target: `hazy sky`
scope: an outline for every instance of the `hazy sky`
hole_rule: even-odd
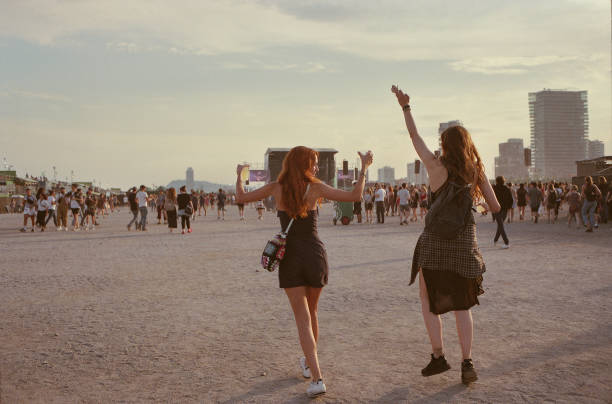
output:
[[[413,115],[429,146],[436,146],[438,122],[460,119],[471,132],[491,176],[498,143],[509,138],[523,138],[529,145],[528,92],[545,88],[588,90],[590,138],[605,140],[607,154],[611,154],[610,3],[606,0],[509,0],[334,1],[269,0],[253,1],[136,1],[30,1],[0,1],[0,158],[6,157],[21,175],[46,173],[51,178],[54,164],[62,180],[75,171],[75,180],[101,180],[103,185],[164,184],[184,176],[187,165],[194,167],[196,179],[227,183],[234,181],[236,163],[242,160],[262,165],[265,148],[303,145],[339,149],[338,159],[355,160],[357,150],[374,150],[375,161],[370,178],[376,178],[376,169],[386,164],[395,167],[398,178],[406,175],[406,163],[417,158],[404,127],[402,112],[388,88],[396,82],[411,95]]]

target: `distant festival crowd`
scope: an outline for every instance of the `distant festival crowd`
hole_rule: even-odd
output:
[[[22,203],[23,225],[20,229],[21,232],[34,232],[37,228],[43,233],[49,224],[52,220],[57,231],[91,231],[100,225],[100,219],[119,209],[120,205],[127,205],[133,215],[126,227],[129,232],[133,225],[137,231],[147,231],[149,210],[157,216],[157,224],[167,224],[171,233],[177,226],[180,219],[183,234],[192,232],[191,223],[198,216],[207,215],[209,209],[216,208],[218,220],[225,220],[226,203],[238,206],[240,221],[246,221],[244,213],[244,204],[235,203],[235,194],[228,195],[223,188],[214,193],[193,190],[188,193],[185,186],[180,187],[178,195],[174,187],[163,191],[147,193],[144,185],[133,187],[126,193],[122,200],[116,194],[96,193],[91,187],[84,191],[76,184],[72,184],[69,192],[63,187],[47,191],[40,187],[35,194],[28,187]],[[264,206],[263,201],[259,201],[256,205],[259,220],[263,220]],[[17,210],[15,206],[11,206],[10,212]]]
[[[209,209],[216,210],[218,220],[225,220],[226,204],[237,205],[240,219],[246,222],[244,204],[235,204],[235,195],[220,189],[216,192],[192,191],[188,192],[185,186],[180,187],[178,192],[173,188],[148,194],[144,185],[132,187],[120,202],[117,195],[96,194],[91,187],[84,192],[74,183],[69,192],[62,186],[58,191],[39,188],[35,195],[27,188],[23,203],[24,216],[22,232],[28,231],[27,224],[31,222],[31,230],[45,231],[51,220],[58,231],[78,230],[91,231],[98,225],[101,218],[117,210],[121,202],[127,204],[133,216],[127,226],[129,232],[133,227],[138,231],[146,231],[149,210],[156,216],[158,224],[167,224],[171,233],[177,227],[180,219],[182,234],[192,232],[191,223],[200,215],[207,216]],[[581,189],[576,185],[560,182],[535,182],[515,184],[505,181],[504,177],[497,177],[493,188],[502,208],[500,214],[493,217],[494,222],[498,217],[502,222],[513,223],[516,215],[519,221],[530,220],[537,224],[540,218],[546,218],[548,223],[558,222],[560,213],[567,207],[567,226],[574,224],[579,228],[585,227],[587,232],[597,229],[600,223],[607,223],[609,214],[612,209],[612,196],[606,178],[601,175],[596,183],[589,176]],[[353,211],[358,223],[364,223],[363,214],[365,210],[365,224],[374,224],[374,217],[379,224],[385,223],[385,217],[399,216],[399,225],[407,225],[412,222],[423,222],[430,204],[428,185],[403,184],[392,186],[378,183],[365,189],[361,201],[355,202]],[[484,201],[477,201],[476,205],[479,212],[485,217],[490,209]],[[257,201],[258,220],[262,220],[265,209],[263,201]],[[500,225],[499,232],[507,245],[504,229]],[[67,216],[71,216],[71,223],[69,228]]]
[[[502,208],[501,215],[506,223],[515,222],[515,214],[520,222],[526,220],[529,212],[532,223],[538,223],[540,218],[547,218],[547,223],[554,223],[559,220],[559,214],[566,205],[567,211],[568,227],[574,223],[580,228],[584,226],[589,233],[601,223],[607,223],[609,213],[612,208],[612,194],[609,190],[606,177],[600,176],[596,185],[591,177],[586,177],[585,184],[580,188],[576,185],[559,182],[535,182],[515,184],[507,181],[501,176],[496,178],[493,188]],[[354,213],[357,217],[357,222],[362,224],[362,201],[365,212],[365,224],[374,223],[374,210],[377,223],[385,223],[385,217],[398,215],[401,225],[423,221],[430,205],[428,188],[425,184],[417,185],[404,183],[398,186],[386,186],[378,183],[371,187],[366,188],[361,202],[354,203]],[[489,214],[489,208],[483,200],[475,202],[479,212],[483,215]]]

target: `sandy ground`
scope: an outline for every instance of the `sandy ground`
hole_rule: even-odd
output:
[[[0,215],[0,403],[144,402],[306,402],[306,382],[301,376],[296,362],[301,354],[292,314],[284,292],[278,288],[277,273],[256,272],[264,242],[279,228],[273,213],[258,223],[254,210],[247,209],[248,223],[238,222],[236,208],[231,208],[226,222],[219,222],[213,217],[198,217],[191,235],[168,234],[165,226],[152,224],[148,232],[126,232],[127,210],[106,218],[94,233],[18,233],[20,215]],[[475,334],[473,357],[481,380],[467,388],[460,383],[460,352],[452,313],[444,316],[446,354],[453,369],[441,375],[423,379],[419,370],[428,363],[430,348],[420,311],[417,285],[408,288],[410,259],[422,225],[399,226],[396,216],[383,225],[332,226],[330,208],[323,208],[319,233],[326,245],[330,262],[330,283],[323,292],[320,305],[320,359],[328,393],[317,402],[418,403],[456,402],[485,403],[532,402],[612,403],[612,225],[607,225],[591,234],[562,225],[516,223],[508,226],[512,249],[503,250],[492,247],[493,223],[479,218],[478,231],[482,251],[488,267],[481,306],[474,308]]]

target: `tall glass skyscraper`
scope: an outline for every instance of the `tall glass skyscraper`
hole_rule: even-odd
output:
[[[569,179],[576,174],[576,161],[582,160],[587,157],[587,145],[589,124],[588,115],[587,91],[571,91],[546,89],[542,91],[529,93],[529,107],[532,157],[531,176],[537,179]]]

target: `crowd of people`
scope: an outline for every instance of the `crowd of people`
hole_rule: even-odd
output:
[[[549,223],[557,223],[562,212],[567,210],[567,223],[570,227],[573,223],[579,228],[585,227],[588,233],[599,227],[599,223],[607,223],[609,214],[612,209],[612,192],[610,192],[606,178],[602,176],[598,178],[597,183],[590,177],[585,178],[585,184],[581,187],[563,182],[536,182],[513,184],[500,175],[495,181],[493,188],[502,207],[499,217],[493,215],[493,220],[507,223],[530,220],[534,223],[538,223],[542,217]],[[366,187],[361,201],[355,202],[353,212],[357,219],[357,223],[362,223],[363,210],[365,210],[365,224],[374,224],[374,210],[376,214],[376,223],[385,223],[385,217],[399,216],[399,225],[406,225],[412,222],[424,221],[431,203],[427,185],[404,184],[393,186],[387,186],[378,183],[371,187]],[[490,209],[484,200],[474,201],[481,214],[485,216],[489,213]],[[506,237],[502,228],[500,236]]]
[[[138,191],[135,186],[127,192],[126,199],[133,216],[127,226],[128,232],[134,224],[137,231],[146,231],[148,213],[149,209],[153,214],[157,214],[157,224],[167,224],[170,232],[178,228],[178,221],[181,221],[181,234],[192,233],[191,223],[199,216],[207,216],[210,209],[216,210],[217,220],[224,221],[227,205],[237,205],[240,221],[246,222],[244,209],[245,205],[237,202],[234,194],[229,195],[226,191],[220,188],[217,193],[209,193],[202,191],[193,190],[189,192],[185,186],[180,187],[178,193],[174,187],[154,193],[148,194],[145,186],[141,185]],[[262,220],[264,209],[263,201],[257,201],[258,220]]]
[[[31,189],[26,189],[26,194],[23,200],[23,226],[19,231],[28,232],[28,222],[31,222],[30,232],[34,232],[36,228],[43,232],[47,229],[48,224],[52,219],[57,231],[66,231],[70,228],[74,231],[84,230],[89,231],[94,230],[96,226],[100,224],[98,220],[116,210],[117,202],[117,195],[95,194],[92,188],[88,188],[84,193],[76,184],[72,184],[70,192],[63,187],[48,191],[43,188],[39,188],[34,196]],[[70,227],[68,221],[69,212],[73,215]]]
[[[370,224],[374,223],[374,209],[376,212],[376,222],[381,224],[385,222],[385,216],[399,216],[401,226],[410,222],[417,222],[420,217],[422,221],[428,210],[428,193],[427,186],[423,184],[418,185],[402,183],[401,186],[386,186],[377,182],[373,187],[367,187],[364,192],[362,199],[354,204],[354,213],[357,217],[358,223],[362,223],[362,208],[365,209],[365,223]]]

